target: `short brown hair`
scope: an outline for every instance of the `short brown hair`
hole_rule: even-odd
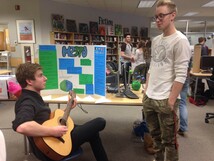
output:
[[[177,14],[177,7],[175,3],[170,0],[159,0],[156,5],[156,7],[165,6],[167,6],[169,8],[170,12],[176,12]]]
[[[204,37],[199,37],[198,39],[198,43],[200,43],[204,41],[205,41]]]
[[[22,63],[24,64],[20,64],[17,69],[16,74],[16,78],[21,87],[24,88],[28,85],[27,84],[26,80],[35,80],[35,74],[38,70],[42,70],[42,68],[39,64],[35,63]]]

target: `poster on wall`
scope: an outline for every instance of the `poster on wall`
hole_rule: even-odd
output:
[[[98,45],[100,46],[86,45],[39,45],[39,62],[43,68],[44,75],[48,78],[46,84],[46,88],[42,93],[53,94],[67,94],[69,90],[74,90],[78,94],[92,94],[90,95],[97,94],[105,97],[105,83],[106,77],[105,73],[106,67],[106,46]]]
[[[123,34],[130,34],[129,29],[130,28],[125,28],[124,26],[123,30]]]
[[[32,20],[16,20],[17,34],[18,39],[18,43],[35,43],[35,38],[34,25],[34,21]]]
[[[52,25],[53,31],[64,31],[65,30],[64,27],[64,16],[62,15],[56,14],[52,14]]]
[[[98,22],[94,22],[90,21],[89,23],[90,31],[91,34],[98,34]]]
[[[132,26],[131,29],[131,36],[138,36],[138,27],[136,26]]]
[[[88,24],[84,23],[79,23],[79,33],[88,33],[89,32],[88,29]]]
[[[140,32],[140,36],[146,38],[148,37],[148,28],[146,27],[141,27]]]
[[[115,35],[120,36],[122,36],[123,32],[122,29],[122,25],[118,24],[115,24]]]
[[[76,20],[75,22],[75,20],[71,20],[67,19],[66,22],[66,28],[68,32],[77,32]]]

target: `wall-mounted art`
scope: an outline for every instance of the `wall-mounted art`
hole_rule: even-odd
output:
[[[98,22],[94,22],[90,21],[89,23],[90,31],[91,34],[98,34]]]
[[[17,30],[18,43],[35,43],[35,38],[34,25],[34,21],[32,20],[16,20]]]
[[[144,38],[148,37],[148,28],[146,27],[141,27],[140,32],[140,36],[142,37],[146,37]]]
[[[79,23],[79,33],[88,33],[89,32],[88,28],[88,24],[84,23]]]
[[[123,28],[123,34],[125,34],[130,33],[129,28]]]
[[[106,25],[99,25],[99,34],[105,36],[106,34]]]
[[[138,27],[136,26],[132,26],[131,29],[131,36],[138,36]]]
[[[56,14],[52,14],[52,25],[53,31],[64,31],[65,30],[64,25],[64,16],[62,15]]]
[[[122,25],[118,24],[115,24],[115,35],[120,36],[122,36],[123,32],[122,29]]]
[[[77,30],[76,21],[74,20],[66,19],[66,28],[68,32],[77,32]]]

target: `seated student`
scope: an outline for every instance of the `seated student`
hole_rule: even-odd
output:
[[[33,153],[35,154],[37,158],[43,161],[52,161],[48,157],[43,154],[36,146],[33,140],[33,137],[44,136],[62,137],[67,131],[69,129],[65,126],[59,125],[61,126],[47,127],[42,125],[43,122],[49,119],[51,111],[49,107],[48,108],[40,95],[40,93],[45,87],[47,79],[43,74],[42,67],[38,64],[34,64],[26,63],[20,65],[17,70],[16,75],[17,80],[22,88],[22,92],[15,105],[15,119],[12,123],[13,125],[13,129],[17,132],[28,136],[29,141],[31,145]],[[75,125],[74,129],[71,131],[72,145],[72,152],[78,149],[84,142],[89,142],[93,151],[95,157],[97,161],[108,161],[108,159],[100,138],[99,133],[101,131],[105,128],[106,122],[103,118],[96,118],[82,125]],[[75,98],[73,104],[70,108],[74,108],[77,103]]]

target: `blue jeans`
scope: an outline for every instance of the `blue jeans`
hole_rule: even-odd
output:
[[[187,102],[187,94],[189,86],[189,78],[187,78],[183,86],[182,90],[180,94],[181,98],[179,106],[179,111],[180,115],[179,113],[180,121],[180,130],[184,131],[184,132],[188,130],[188,117],[187,104],[186,100]]]

